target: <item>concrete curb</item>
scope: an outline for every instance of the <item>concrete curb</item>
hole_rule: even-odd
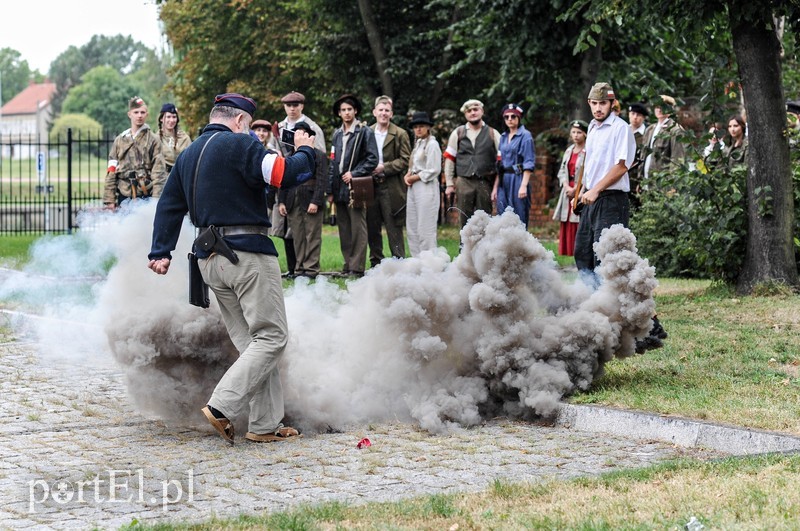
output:
[[[666,442],[685,447],[711,449],[735,455],[750,455],[777,452],[800,452],[800,437],[781,433],[750,429],[701,421],[685,418],[660,415],[643,412],[587,405],[561,404],[554,423],[558,426],[584,431]]]

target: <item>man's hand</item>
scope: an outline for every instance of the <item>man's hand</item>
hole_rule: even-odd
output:
[[[303,146],[313,147],[314,141],[313,137],[309,136],[307,132],[301,129],[296,129],[294,135],[294,144],[297,149]]]
[[[346,184],[350,184],[351,181],[353,177],[352,178],[352,173],[349,171],[342,175],[342,181]]]
[[[597,200],[599,193],[596,188],[593,188],[587,191],[582,194],[580,199],[583,204],[589,205],[593,204]]]
[[[372,175],[377,175],[384,172],[384,164],[380,162],[372,172]]]
[[[307,213],[312,215],[317,213],[319,208],[316,204],[312,203],[310,203],[307,210]]]
[[[285,217],[287,216],[287,212],[286,205],[282,203],[281,202],[278,206],[278,210],[279,214],[283,217]]]
[[[566,187],[565,185],[565,191],[566,195],[569,199],[573,199],[575,194],[575,187],[571,187],[567,185]]]
[[[448,197],[453,195],[454,193],[454,186],[446,186],[445,191],[445,195]]]
[[[148,266],[151,270],[158,274],[163,275],[167,274],[171,263],[171,259],[166,258],[155,260],[149,260]]]

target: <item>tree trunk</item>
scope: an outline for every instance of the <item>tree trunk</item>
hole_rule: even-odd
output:
[[[587,96],[592,86],[597,82],[602,81],[611,82],[610,79],[602,80],[596,79],[602,63],[602,35],[596,35],[597,45],[589,48],[582,53],[580,69],[580,83],[577,91],[573,94],[572,109],[571,114],[573,119],[579,119],[589,122],[592,118],[591,112],[587,102]]]
[[[370,0],[358,0],[359,9],[375,63],[377,72],[383,89],[383,94],[393,97],[393,87],[392,80],[386,69],[387,58],[383,44],[383,40],[375,19]]]
[[[444,46],[439,65],[438,72],[440,74],[445,71],[450,65],[452,61],[452,45],[455,33],[455,25],[458,21],[460,17],[460,11],[458,6],[456,5],[453,10],[450,22],[448,36],[446,46]],[[437,78],[429,99],[424,110],[428,112],[430,117],[433,117],[433,113],[438,105],[445,88],[446,80],[440,75]]]
[[[729,6],[733,47],[736,54],[747,116],[748,129],[747,174],[748,226],[746,254],[737,289],[741,293],[751,293],[758,284],[781,283],[794,287],[798,286],[798,274],[795,262],[792,231],[794,220],[793,191],[788,141],[784,133],[787,126],[782,85],[780,56],[781,48],[773,24],[772,14],[765,8],[754,19],[742,20],[737,17],[736,1]]]

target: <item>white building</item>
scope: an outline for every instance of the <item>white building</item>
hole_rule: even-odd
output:
[[[0,108],[0,154],[3,158],[22,159],[35,157],[37,152],[46,150],[46,145],[48,141],[48,125],[51,120],[51,102],[56,89],[56,83],[32,83],[8,102]]]

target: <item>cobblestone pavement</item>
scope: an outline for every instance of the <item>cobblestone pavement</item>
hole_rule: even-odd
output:
[[[423,494],[482,490],[497,479],[515,482],[539,482],[547,479],[594,475],[614,469],[643,466],[682,456],[716,457],[720,454],[648,442],[499,419],[450,436],[434,436],[403,424],[364,425],[341,433],[307,436],[291,443],[253,444],[240,438],[234,447],[227,446],[209,426],[177,427],[142,417],[130,405],[119,369],[90,359],[81,367],[38,356],[35,343],[16,342],[0,345],[0,413],[0,529],[113,528],[132,522],[199,521],[215,515],[231,516],[286,509],[301,504],[336,500],[349,502],[386,501]],[[370,438],[373,446],[359,450],[355,447],[364,436]]]

